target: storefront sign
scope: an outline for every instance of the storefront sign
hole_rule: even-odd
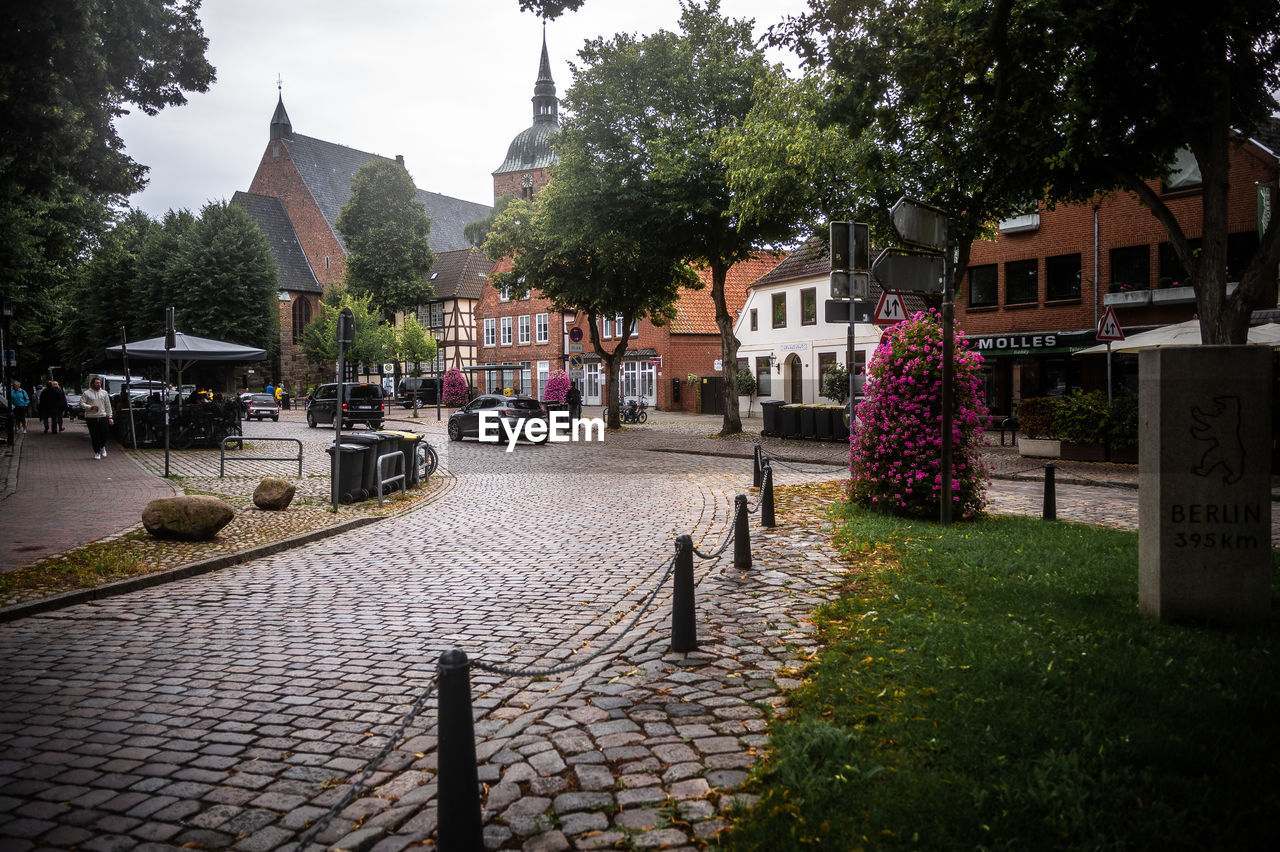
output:
[[[807,349],[808,347],[807,343],[803,342],[796,343],[786,343],[781,345],[780,348],[783,351],[802,351]]]

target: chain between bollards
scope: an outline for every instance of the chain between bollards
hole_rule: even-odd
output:
[[[1044,464],[1044,473],[1043,520],[1056,521],[1056,497],[1055,474],[1056,468],[1052,461]]]
[[[776,526],[774,510],[773,477],[771,464],[766,460],[764,464],[763,475],[763,482],[760,501],[761,513],[761,526],[769,528]]]
[[[753,488],[761,488],[763,476],[762,467],[762,451],[760,444],[755,444],[753,456]]]

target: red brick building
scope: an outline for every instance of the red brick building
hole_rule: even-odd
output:
[[[1050,210],[1041,205],[1033,212],[1000,223],[998,238],[973,244],[969,267],[956,295],[956,322],[986,358],[985,381],[991,411],[1008,414],[1019,399],[1081,387],[1105,387],[1105,356],[1072,357],[1072,353],[1096,344],[1097,321],[1109,305],[1128,334],[1194,317],[1195,297],[1157,219],[1130,193],[1116,191],[1089,204],[1062,205]],[[1232,152],[1227,276],[1240,273],[1259,242],[1259,194],[1271,201],[1280,182],[1280,133],[1274,139],[1250,140]],[[1199,173],[1192,158],[1164,184],[1152,182],[1194,245],[1202,230]],[[1130,357],[1120,365],[1116,379],[1134,385],[1136,362]],[[1275,285],[1267,295],[1267,305],[1276,305]]]

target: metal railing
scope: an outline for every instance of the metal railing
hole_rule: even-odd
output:
[[[233,443],[243,446],[243,442],[276,441],[289,441],[297,445],[297,454],[288,456],[250,456],[234,455],[230,457],[230,461],[297,461],[298,477],[302,477],[303,465],[303,445],[300,439],[284,437],[253,437],[238,435],[232,435],[224,438],[219,442],[220,454],[220,466],[219,477],[225,477],[225,465],[228,460],[226,452],[227,445]]]

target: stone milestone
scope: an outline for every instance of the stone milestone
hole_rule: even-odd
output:
[[[1140,356],[1139,605],[1143,612],[1165,621],[1188,621],[1236,624],[1263,622],[1270,616],[1271,540],[1271,350],[1261,346],[1175,346],[1144,350]]]
[[[252,499],[254,504],[260,509],[278,511],[286,509],[291,503],[296,491],[295,485],[288,480],[278,477],[264,477],[255,489]]]
[[[234,518],[234,512],[230,505],[216,497],[183,495],[152,500],[143,510],[142,521],[147,531],[158,538],[200,541],[211,539]]]

